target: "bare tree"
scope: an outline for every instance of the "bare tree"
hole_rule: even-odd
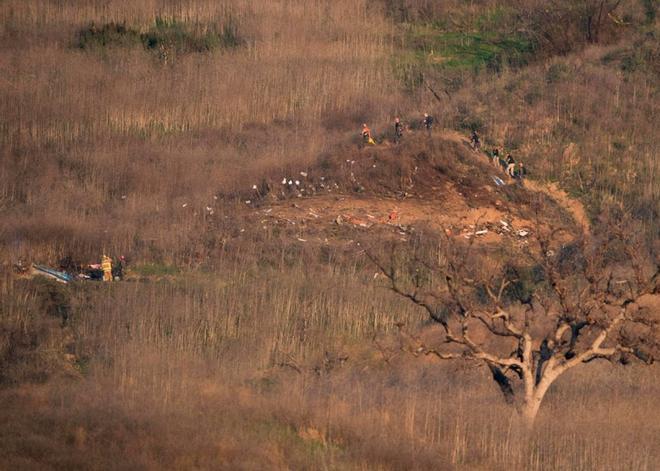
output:
[[[460,360],[480,362],[487,367],[507,402],[514,405],[528,424],[532,425],[548,389],[562,374],[578,365],[601,359],[624,364],[634,360],[650,364],[658,355],[658,313],[643,307],[645,301],[657,299],[660,264],[636,239],[632,241],[624,227],[612,227],[603,237],[585,236],[574,241],[562,230],[540,229],[528,244],[515,248],[515,252],[478,248],[475,243],[462,244],[449,237],[436,238],[433,242],[421,236],[406,246],[392,242],[377,254],[367,251],[368,255],[386,278],[391,290],[425,309],[431,320],[442,326],[443,338],[437,344],[429,345],[402,327],[402,333],[407,339],[407,350],[415,354],[433,355],[442,360]]]
[[[621,21],[617,19],[616,12],[623,4],[622,0],[518,0],[515,5],[525,24],[524,32],[544,47],[559,53],[566,53],[582,42],[599,43],[607,26],[616,27],[621,26]]]

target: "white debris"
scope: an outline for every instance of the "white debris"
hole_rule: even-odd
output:
[[[213,210],[213,208],[208,206],[207,205],[206,209],[208,212],[212,212]]]
[[[293,183],[292,179],[291,181],[290,179],[288,182],[288,185],[292,185]]]
[[[298,241],[303,242],[307,242],[307,241],[306,239],[298,238],[297,239]]]
[[[483,229],[485,230],[476,231],[475,233],[477,236],[484,235],[489,232],[488,229]]]
[[[213,196],[214,200],[217,200],[219,198],[215,195]]]
[[[296,186],[299,186],[300,185],[300,181],[298,180],[296,180],[295,183]]]
[[[500,223],[504,226],[508,226],[508,223],[506,221],[502,220],[500,220]]]
[[[300,175],[303,177],[307,177],[308,175],[308,173],[306,172],[302,172],[301,170]]]
[[[284,177],[281,183],[281,184],[285,185],[287,183],[287,179],[285,178]]]
[[[246,199],[245,204],[249,204],[247,205],[251,204],[251,200],[247,200]]]
[[[124,200],[128,197],[126,195],[122,195],[121,198],[123,200]]]
[[[527,230],[521,229],[516,232],[517,235],[521,237],[525,237],[529,235],[529,231]]]
[[[256,184],[252,186],[253,191],[254,190],[257,190],[257,185]]]
[[[189,204],[185,203],[183,205],[182,203],[182,208],[188,207],[186,206]]]

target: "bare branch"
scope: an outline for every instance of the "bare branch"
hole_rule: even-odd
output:
[[[607,327],[602,330],[593,341],[590,347],[586,349],[581,353],[559,365],[557,368],[559,372],[563,372],[581,363],[589,361],[595,357],[609,357],[618,352],[617,348],[603,348],[602,345],[610,333],[615,329],[618,324],[626,318],[627,307],[623,307],[618,315],[611,320]]]

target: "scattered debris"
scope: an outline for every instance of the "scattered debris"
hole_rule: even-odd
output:
[[[73,276],[67,273],[61,271],[55,270],[45,266],[33,264],[31,272],[34,275],[39,275],[56,280],[57,281],[66,284],[74,280]]]
[[[298,241],[303,242],[307,242],[307,241],[306,239],[298,238],[297,239]]]
[[[388,222],[390,223],[395,222],[398,218],[398,214],[397,210],[393,210],[389,213],[388,218]]]
[[[505,184],[505,182],[500,178],[496,176],[491,176],[491,177],[497,186],[504,186]]]
[[[307,177],[308,175],[308,173],[306,172],[302,172],[301,170],[300,175],[303,177]]]

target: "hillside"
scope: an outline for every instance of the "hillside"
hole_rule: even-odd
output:
[[[380,145],[332,157],[324,156],[322,165],[312,166],[300,174],[266,185],[271,190],[263,194],[257,189],[251,200],[245,200],[247,207],[256,206],[253,215],[267,232],[270,226],[282,227],[309,243],[334,243],[344,230],[338,234],[339,227],[348,226],[363,232],[381,235],[383,231],[402,234],[419,226],[469,239],[478,231],[487,230],[477,240],[497,245],[501,237],[515,236],[517,231],[548,230],[548,223],[554,228],[563,227],[577,238],[589,225],[584,209],[579,201],[572,199],[555,187],[527,181],[521,184],[507,177],[501,169],[494,166],[486,154],[471,150],[467,137],[453,131],[439,131],[430,141],[423,133],[409,135],[399,147],[385,141]],[[294,179],[300,184],[288,185]]]
[[[101,0],[6,0],[0,3],[0,404],[0,469],[66,469],[611,470],[652,471],[660,460],[660,369],[660,180],[657,124],[660,48],[656,2],[647,0],[333,0]],[[79,277],[79,272],[103,274],[103,255],[123,260],[124,276],[109,283]],[[525,165],[525,179],[511,179],[489,156],[495,148]],[[70,273],[74,281],[62,283],[35,273],[30,264]],[[403,138],[395,144],[394,117],[403,123]],[[371,129],[374,145],[362,142],[363,122]],[[477,131],[483,148],[474,151],[468,136]],[[432,131],[423,128],[425,112],[436,118]]]

